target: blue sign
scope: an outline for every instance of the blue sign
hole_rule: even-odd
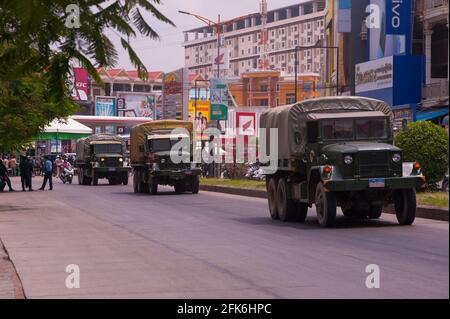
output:
[[[386,34],[403,35],[408,35],[411,31],[411,8],[411,0],[386,0]]]

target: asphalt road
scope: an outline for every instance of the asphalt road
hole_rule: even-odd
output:
[[[201,191],[198,195],[188,194],[177,195],[168,187],[161,188],[161,193],[155,196],[132,193],[132,186],[79,186],[75,180],[71,186],[57,182],[53,191],[26,193],[0,194],[11,203],[9,209],[0,210],[0,235],[16,267],[28,297],[89,297],[193,298],[449,298],[449,223],[418,218],[413,226],[398,226],[394,215],[383,214],[380,220],[349,220],[339,214],[336,228],[324,229],[318,226],[314,209],[310,209],[306,223],[285,223],[270,220],[266,200]],[[65,274],[61,271],[67,263],[80,264],[82,289],[66,289],[63,284]],[[367,289],[366,284],[366,267],[370,264],[377,264],[380,270],[380,288]]]

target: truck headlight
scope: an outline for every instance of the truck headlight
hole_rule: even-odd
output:
[[[103,162],[105,161],[105,158],[103,158],[99,159]]]
[[[399,153],[395,153],[394,155],[393,153],[392,160],[393,162],[397,163],[401,161],[401,155]]]
[[[153,163],[152,166],[153,171],[154,170],[158,170],[159,168],[159,167],[158,163]]]
[[[348,165],[352,164],[353,162],[353,157],[350,155],[346,155],[344,158],[344,163]]]
[[[123,162],[123,158],[119,158],[119,162]]]
[[[98,162],[94,162],[94,166],[93,164],[94,167],[99,167],[99,163]]]

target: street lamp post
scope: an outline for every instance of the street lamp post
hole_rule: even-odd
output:
[[[331,49],[336,50],[337,54],[336,55],[337,60],[336,77],[336,96],[339,96],[339,47],[335,46],[327,46],[317,45],[318,44],[311,46],[295,46],[295,57],[294,61],[295,67],[294,66],[295,72],[295,102],[299,101],[298,100],[298,66],[299,62],[298,59],[298,55],[299,51],[302,51],[312,49],[327,49],[327,50]]]

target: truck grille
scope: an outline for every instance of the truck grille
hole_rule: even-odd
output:
[[[369,177],[387,177],[391,176],[391,173],[389,165],[390,162],[389,157],[389,152],[384,151],[376,152],[370,151],[372,152],[363,152],[359,153],[359,175],[364,178]]]
[[[118,165],[118,159],[116,158],[110,157],[112,158],[107,158],[106,157],[104,166],[109,167],[117,167]]]

